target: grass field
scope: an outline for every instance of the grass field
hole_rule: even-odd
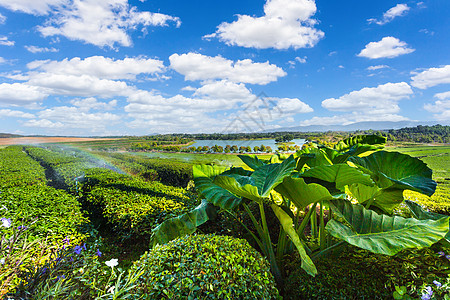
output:
[[[416,145],[409,147],[397,147],[387,148],[391,151],[396,151],[407,154],[420,159],[428,165],[433,171],[433,178],[438,184],[435,194],[430,197],[417,193],[409,191],[405,192],[405,197],[412,200],[416,200],[431,210],[446,213],[450,213],[450,146],[433,146],[423,145],[417,146]]]

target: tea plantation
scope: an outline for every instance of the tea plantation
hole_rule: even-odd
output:
[[[450,147],[431,147],[417,146],[383,150],[385,139],[377,136],[357,136],[342,141],[331,147],[312,145],[295,153],[258,156],[239,156],[238,168],[212,162],[214,158],[201,158],[203,165],[124,152],[92,152],[55,144],[46,147],[10,146],[0,149],[0,299],[13,299],[448,299],[450,295],[450,245],[449,241],[450,187]]]

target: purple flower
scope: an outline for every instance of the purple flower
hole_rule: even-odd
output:
[[[42,270],[42,274],[44,274],[47,270],[47,268],[45,266]]]
[[[78,255],[82,252],[82,247],[78,246],[75,246],[74,249],[74,253]]]
[[[19,227],[18,225],[18,230],[26,230],[29,228],[26,226],[20,225]]]
[[[442,286],[443,285],[439,282],[435,280],[433,282],[438,288]]]
[[[446,259],[450,260],[450,255],[446,255],[445,258],[448,258]]]
[[[431,295],[427,294],[423,294],[421,297],[421,300],[430,300],[431,299]]]
[[[85,243],[81,246],[85,251],[86,249],[86,244]]]
[[[0,220],[2,224],[2,226],[7,228],[11,227],[11,219],[9,218],[0,218]]]
[[[101,257],[102,253],[102,251],[101,253],[99,249],[97,249],[96,253],[98,257]]]
[[[63,242],[67,244],[70,244],[70,239],[71,238],[67,237],[63,239]]]
[[[440,251],[436,254],[440,254],[438,255],[442,257],[443,256],[445,256],[445,252],[441,251]]]

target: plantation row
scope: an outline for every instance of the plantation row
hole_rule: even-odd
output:
[[[257,156],[239,155],[246,168],[230,168],[214,165],[195,165],[192,172],[189,164],[160,161],[123,153],[103,153],[104,161],[85,152],[62,148],[10,147],[0,150],[2,164],[0,186],[7,214],[0,210],[3,224],[0,229],[11,245],[25,232],[32,238],[32,231],[18,226],[35,226],[34,219],[21,219],[21,215],[50,215],[39,223],[48,226],[36,228],[35,238],[67,228],[67,235],[58,232],[59,245],[57,255],[50,255],[38,262],[29,258],[4,281],[12,299],[32,298],[79,299],[277,299],[280,293],[285,299],[408,299],[409,296],[441,299],[450,290],[449,269],[449,217],[435,212],[429,212],[415,202],[405,201],[404,192],[411,191],[430,196],[437,190],[431,169],[418,159],[396,152],[379,151],[384,145],[386,139],[376,136],[355,136],[328,147],[312,144],[292,155],[277,154],[265,160]],[[93,228],[107,228],[116,239],[109,241],[127,249],[126,241],[151,240],[146,252],[126,270],[115,268],[122,257],[108,256],[108,248],[96,234]],[[33,208],[13,206],[21,196],[19,192],[4,199],[2,192],[21,187],[31,190],[35,187],[54,190],[60,198],[34,194],[28,201],[36,203]],[[183,188],[194,178],[196,194]],[[199,231],[235,236],[191,235]],[[4,265],[10,267],[20,261],[20,257],[13,260],[9,256]],[[80,205],[88,214],[89,220],[80,214]],[[119,169],[138,176],[123,175]],[[80,225],[89,221],[82,231]],[[56,190],[49,184],[65,190]],[[6,252],[1,251],[0,261]],[[168,186],[154,179],[173,185]]]

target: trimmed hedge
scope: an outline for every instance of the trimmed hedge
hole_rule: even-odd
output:
[[[288,300],[305,299],[334,299],[338,300],[357,299],[392,299],[395,286],[405,286],[412,297],[421,297],[420,289],[423,284],[433,285],[433,279],[444,283],[450,271],[450,263],[448,259],[438,253],[442,249],[435,247],[418,250],[405,250],[394,256],[375,254],[349,245],[342,253],[321,258],[315,262],[318,272],[315,277],[311,277],[300,268],[301,260],[296,256],[286,268],[289,274],[284,289],[284,299]]]
[[[168,185],[180,187],[187,187],[188,183],[193,179],[192,169],[193,165],[189,163],[178,162],[167,159],[154,159],[142,156],[118,153],[116,153],[107,155],[112,159],[112,163],[120,168],[131,171],[131,173],[139,173],[143,178],[153,180],[158,180],[163,183]],[[152,171],[156,171],[157,177],[155,178]],[[138,165],[142,166],[142,170]]]
[[[123,174],[119,174],[111,170],[95,168],[87,170],[82,187],[83,200],[99,209],[108,222],[114,225],[117,229],[138,234],[150,234],[152,229],[168,218],[174,217],[186,212],[195,207],[199,203],[195,195],[181,188],[167,186],[159,182],[148,182],[132,176]]]
[[[226,236],[204,235],[192,235],[174,240],[165,245],[157,246],[144,254],[131,268],[135,270],[143,268],[144,273],[140,278],[137,286],[133,292],[138,297],[145,299],[276,299],[278,294],[273,277],[270,272],[268,262],[244,240]]]

